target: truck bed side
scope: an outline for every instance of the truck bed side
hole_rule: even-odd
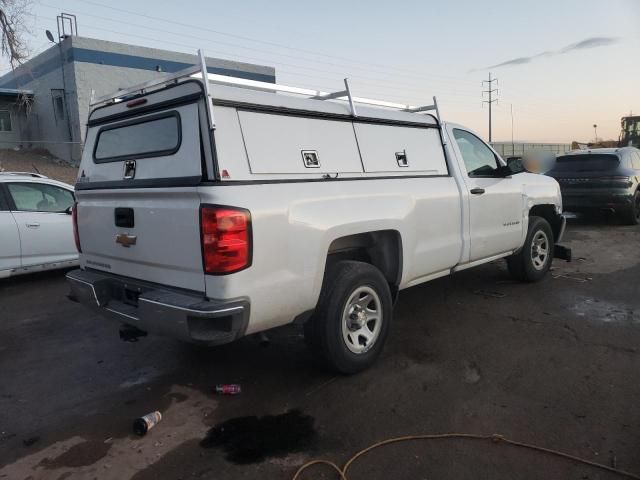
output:
[[[332,181],[313,183],[302,182],[231,185],[216,189],[201,187],[199,191],[203,203],[236,205],[251,210],[254,245],[252,268],[227,276],[206,276],[206,292],[209,297],[227,299],[246,296],[251,298],[252,318],[248,333],[288,323],[299,313],[313,309],[318,299],[330,246],[338,239],[366,232],[391,231],[400,233],[402,274],[398,288],[409,286],[430,275],[449,270],[458,262],[463,247],[460,217],[461,202],[455,178],[447,176],[434,178],[410,178]]]

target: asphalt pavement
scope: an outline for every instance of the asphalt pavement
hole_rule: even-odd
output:
[[[512,282],[502,260],[400,292],[389,342],[375,367],[356,376],[336,376],[314,365],[297,326],[272,331],[269,343],[254,335],[220,348],[206,349],[151,335],[134,344],[120,341],[117,326],[68,300],[63,271],[0,280],[0,479],[237,479],[252,478],[289,479],[303,463],[320,457],[342,464],[354,453],[372,443],[394,436],[433,433],[499,434],[640,474],[640,227],[623,226],[611,219],[572,220],[564,243],[573,248],[574,262],[556,261],[548,277],[537,285]],[[349,470],[349,479],[612,479],[618,476],[564,459],[497,443],[459,439],[443,439],[390,445],[362,457]],[[136,437],[131,430],[132,419],[158,409],[164,419],[144,437]],[[243,392],[235,396],[216,396],[214,386],[223,383],[240,383]],[[339,478],[328,469],[319,466],[309,470],[303,479]]]

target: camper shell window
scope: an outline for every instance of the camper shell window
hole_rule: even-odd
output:
[[[178,151],[181,145],[182,133],[180,114],[176,111],[172,111],[155,115],[147,116],[103,127],[98,133],[93,154],[94,163],[102,163],[141,158],[166,156],[171,155]]]

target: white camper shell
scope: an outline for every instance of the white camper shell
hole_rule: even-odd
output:
[[[76,188],[78,203],[75,213],[81,268],[67,276],[78,300],[127,325],[127,330],[167,334],[183,340],[214,345],[295,321],[303,322],[313,350],[337,371],[354,372],[371,364],[381,351],[390,324],[393,301],[400,290],[469,267],[506,257],[513,275],[524,280],[540,280],[549,268],[554,254],[567,258],[569,251],[558,246],[564,227],[559,186],[552,178],[526,173],[513,174],[496,153],[471,130],[439,120],[437,103],[421,107],[354,97],[345,79],[345,90],[331,93],[207,74],[203,64],[161,81],[138,86],[96,101],[89,118],[85,149]]]

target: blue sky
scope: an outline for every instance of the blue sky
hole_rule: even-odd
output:
[[[47,48],[45,29],[55,30],[55,15],[61,11],[77,14],[79,34],[85,36],[188,52],[202,47],[208,55],[276,66],[278,82],[329,90],[341,88],[341,78],[348,76],[354,94],[414,104],[428,104],[432,95],[437,95],[445,119],[467,125],[487,137],[487,108],[481,101],[481,81],[488,76],[486,67],[517,59],[524,63],[491,68],[493,75],[499,78],[499,102],[494,111],[494,141],[511,139],[510,105],[514,109],[515,139],[534,141],[593,140],[593,123],[598,124],[598,137],[617,138],[620,117],[632,110],[640,114],[640,0],[576,1],[572,0],[504,1],[395,1],[279,0],[268,2],[253,0],[231,2],[219,0],[171,2],[144,0],[43,0],[33,3],[30,45],[34,53]],[[588,39],[583,48],[566,48]]]

